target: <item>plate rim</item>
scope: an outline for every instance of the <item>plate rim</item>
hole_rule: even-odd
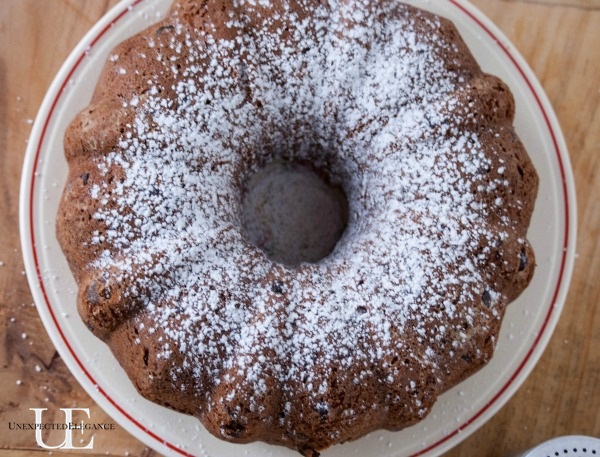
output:
[[[34,206],[35,208],[36,178],[48,126],[65,88],[91,48],[122,18],[140,4],[151,0],[122,0],[103,16],[85,35],[70,53],[52,82],[41,105],[30,135],[22,170],[19,201],[19,216],[21,244],[26,273],[35,303],[45,328],[57,350],[76,379],[99,406],[112,416],[116,414],[122,418],[117,422],[131,434],[153,448],[192,457],[196,455],[168,442],[133,417],[103,390],[74,351],[62,330],[48,297],[36,249]],[[561,262],[555,288],[543,322],[530,348],[513,373],[499,390],[478,410],[472,413],[458,426],[452,427],[453,431],[409,456],[437,455],[457,445],[480,427],[505,405],[528,377],[543,353],[557,325],[569,288],[575,260],[577,225],[577,206],[574,180],[567,145],[555,113],[541,84],[523,57],[498,27],[479,10],[467,0],[444,0],[459,10],[495,43],[514,65],[535,101],[544,121],[544,128],[550,135],[554,149],[551,153],[556,155],[560,172],[565,223]]]

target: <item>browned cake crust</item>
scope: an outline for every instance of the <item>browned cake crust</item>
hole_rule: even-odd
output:
[[[116,46],[106,63],[89,106],[75,118],[64,136],[69,175],[57,218],[57,235],[79,287],[78,306],[82,319],[112,350],[141,394],[155,402],[198,417],[214,436],[240,443],[258,440],[290,447],[308,455],[380,428],[399,430],[424,418],[439,394],[472,374],[491,359],[505,308],[528,286],[536,262],[526,236],[538,187],[537,175],[513,127],[515,104],[507,86],[495,77],[483,73],[450,21],[391,0],[352,6],[354,2],[177,0],[166,19]],[[248,241],[239,221],[242,182],[250,174],[272,160],[309,163],[345,190],[349,204],[348,226],[333,252],[322,261],[291,266],[272,261]]]

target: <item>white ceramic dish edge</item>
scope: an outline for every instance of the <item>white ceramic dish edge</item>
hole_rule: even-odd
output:
[[[568,207],[566,217],[570,225],[565,244],[567,251],[562,259],[562,278],[553,299],[554,312],[550,313],[529,355],[514,375],[510,383],[492,399],[490,403],[474,417],[443,439],[411,455],[437,455],[447,450],[472,433],[499,410],[521,385],[541,355],[558,320],[567,292],[575,255],[576,213],[574,184],[568,161],[567,149],[555,115],[544,92],[524,60],[498,29],[480,12],[464,1],[452,1],[488,29],[524,73],[525,79],[532,85],[531,89],[538,99],[540,106],[547,117],[546,121],[556,135],[554,139],[562,166],[564,193]],[[23,178],[21,186],[21,200],[20,227],[26,269],[36,304],[42,303],[46,300],[42,273],[34,262],[35,250],[31,243],[32,237],[31,229],[32,217],[31,201],[34,182],[29,182],[28,178],[36,168],[41,145],[35,153],[28,151],[23,168]],[[140,437],[140,425],[132,424],[130,419],[118,405],[106,401],[106,395],[81,366],[78,361],[69,356],[68,350],[57,334],[49,332],[61,355],[77,379],[101,406],[130,432],[162,453],[171,453],[175,450],[149,429]],[[129,2],[122,2],[116,6],[88,32],[63,65],[49,90],[33,128],[29,147],[33,148],[44,134],[47,126],[43,121],[52,109],[60,90],[76,62],[84,55],[88,46],[101,32],[123,14]],[[47,329],[55,327],[54,318],[46,306],[37,306]]]

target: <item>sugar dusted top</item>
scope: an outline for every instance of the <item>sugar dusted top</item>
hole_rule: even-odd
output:
[[[196,2],[179,2],[165,22],[137,39],[137,47],[112,54],[104,79],[124,83],[116,98],[125,119],[111,148],[89,156],[90,182],[84,187],[94,230],[82,241],[91,258],[82,282],[90,327],[98,326],[93,309],[103,305],[98,283],[107,283],[116,316],[126,309],[132,347],[144,346],[144,363],[163,384],[197,399],[187,411],[216,423],[225,438],[244,439],[253,414],[269,410],[271,425],[298,437],[298,413],[305,423],[314,412],[332,442],[348,439],[347,426],[369,417],[373,426],[399,427],[426,415],[437,394],[490,358],[498,328],[521,265],[517,253],[526,249],[525,232],[531,203],[520,197],[517,179],[524,169],[504,146],[517,141],[512,130],[513,101],[500,81],[482,73],[448,21],[394,2],[276,2],[246,0],[222,9],[213,1],[203,11]],[[274,262],[249,242],[240,222],[243,181],[249,175],[272,160],[310,163],[343,188],[349,200],[348,226],[332,253],[322,261],[291,267]],[[208,416],[211,411],[225,411],[244,431]],[[111,97],[100,89],[94,101],[99,106]],[[358,387],[378,393],[361,398]],[[491,103],[499,91],[505,97]]]

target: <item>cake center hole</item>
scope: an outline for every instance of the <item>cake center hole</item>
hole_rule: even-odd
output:
[[[330,184],[310,167],[292,162],[272,161],[247,179],[242,197],[242,222],[251,242],[264,251],[270,259],[288,265],[295,265],[305,262],[317,262],[331,253],[346,227],[348,219],[348,204],[345,194],[340,188]]]

